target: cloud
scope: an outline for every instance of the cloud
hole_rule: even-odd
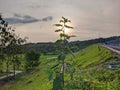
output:
[[[32,9],[36,9],[43,8],[48,8],[48,6],[46,5],[39,5],[34,4],[27,6]]]
[[[12,16],[14,17],[5,18],[6,21],[11,24],[24,24],[38,22],[45,22],[50,21],[54,18],[52,16],[48,16],[41,19],[37,19],[31,16],[27,15],[21,15],[16,13]]]
[[[19,14],[15,13],[14,16],[17,17],[23,17]]]
[[[42,18],[41,20],[47,22],[45,21],[50,21],[54,18],[51,16],[47,16],[49,17]]]
[[[14,14],[14,16],[13,17],[5,18],[6,21],[11,24],[24,24],[36,22],[40,21],[40,20],[28,15],[24,15]]]

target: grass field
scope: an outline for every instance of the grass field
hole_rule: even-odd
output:
[[[46,75],[45,70],[47,66],[47,62],[51,62],[52,63],[53,58],[57,57],[55,55],[51,55],[49,56],[41,56],[41,60],[40,58],[41,63],[39,67],[36,68],[36,71],[31,72],[29,73],[25,73],[25,72],[21,74],[17,75],[17,76],[16,80],[12,81],[9,83],[8,83],[2,87],[0,87],[0,90],[50,90],[47,88],[51,88],[50,82],[48,82],[47,73]]]
[[[90,46],[90,47],[76,53],[75,54],[75,58],[74,59],[76,62],[76,66],[82,69],[83,67],[83,69],[89,67],[100,64],[100,63],[104,63],[105,61],[110,60],[113,58],[115,58],[115,57],[111,52],[111,51],[102,47],[98,45],[94,45]]]
[[[65,87],[69,88],[66,90],[120,90],[119,88],[117,89],[113,89],[116,88],[119,84],[118,82],[120,78],[119,72],[120,74],[120,70],[111,70],[106,67],[110,64],[105,64],[105,62],[115,58],[115,56],[108,50],[98,45],[92,45],[87,48],[80,51],[74,54],[76,56],[74,57],[76,72],[75,70],[74,76],[74,80],[69,82],[68,86]],[[52,81],[49,81],[48,78],[47,74],[45,72],[48,66],[48,64],[54,65],[55,61],[56,55],[47,55],[45,56],[41,56],[40,60],[41,64],[37,67],[35,71],[28,73],[26,73],[24,72],[18,75],[17,74],[16,80],[14,80],[6,84],[1,87],[0,86],[0,90],[51,90],[52,86]],[[65,61],[70,60],[71,57],[68,54],[68,56]],[[89,87],[90,87],[90,89],[86,88]]]

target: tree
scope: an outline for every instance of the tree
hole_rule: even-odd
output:
[[[1,50],[1,53],[3,56],[6,62],[6,64],[7,70],[6,70],[8,74],[9,59],[10,58],[5,58],[6,56],[5,52],[4,51],[4,50],[8,45],[10,41],[11,39],[12,41],[13,35],[10,33],[15,31],[12,29],[10,28],[12,27],[9,27],[7,22],[4,20],[3,19],[1,15],[0,16],[0,44],[1,48],[0,46]]]
[[[64,75],[65,77],[65,72],[69,74],[71,77],[71,79],[73,79],[73,75],[74,71],[75,71],[73,58],[74,56],[70,48],[69,47],[69,42],[68,42],[71,37],[75,37],[75,35],[69,35],[64,31],[67,29],[73,29],[73,27],[69,26],[68,23],[72,22],[68,19],[63,17],[62,18],[57,25],[56,23],[55,26],[58,26],[56,27],[60,29],[54,31],[59,33],[59,37],[61,37],[56,41],[58,52],[59,54],[57,59],[57,63],[49,69],[48,68],[49,72],[49,80],[53,79],[53,86],[52,90],[65,90],[65,80]],[[71,54],[71,58],[70,62],[72,63],[69,63],[69,59],[67,62],[65,59],[68,54]],[[51,72],[50,70],[51,68]],[[53,75],[54,74],[56,75]]]
[[[6,63],[6,68],[7,66],[6,72],[7,70],[7,76],[9,72],[8,68],[9,70],[9,65],[11,61],[13,63],[14,75],[15,77],[15,61],[14,57],[18,56],[16,55],[19,54],[21,50],[21,46],[26,40],[26,38],[23,39],[16,35],[15,30],[10,26],[8,24],[2,17],[0,14],[0,44],[1,48],[0,46],[1,52],[2,56],[3,54],[4,60]]]
[[[14,34],[14,37],[6,48],[6,51],[8,52],[6,52],[9,57],[11,62],[12,62],[13,66],[14,76],[15,78],[15,72],[17,65],[21,64],[20,63],[19,57],[20,59],[19,54],[21,54],[23,52],[22,45],[23,44],[26,42],[26,39],[23,39],[19,37]],[[18,67],[19,67],[20,66],[18,66]]]
[[[25,63],[26,70],[32,69],[40,64],[39,60],[40,56],[40,53],[37,52],[33,50],[29,50],[31,51],[27,52],[25,56],[26,60],[26,65]]]

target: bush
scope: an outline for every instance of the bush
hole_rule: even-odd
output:
[[[25,66],[26,70],[33,69],[33,68],[38,66],[40,63],[39,61],[40,55],[41,54],[33,50],[30,50],[30,51],[26,53],[25,57],[26,61]]]

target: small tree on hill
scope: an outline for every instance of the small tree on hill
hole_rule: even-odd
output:
[[[39,60],[40,56],[40,53],[37,52],[33,50],[30,50],[30,51],[26,53],[25,58],[26,58],[26,62],[25,66],[26,70],[32,69],[40,64]]]
[[[73,29],[73,27],[69,26],[68,23],[72,22],[68,19],[63,17],[62,18],[59,22],[59,24],[55,24],[55,26],[56,26],[60,29],[56,30],[55,31],[55,32],[59,32],[59,36],[60,38],[56,41],[58,52],[59,54],[56,62],[57,62],[55,65],[50,68],[48,72],[49,74],[49,80],[53,79],[53,86],[52,90],[65,90],[65,73],[70,75],[72,81],[73,77],[73,74],[75,71],[73,58],[74,56],[72,52],[69,47],[69,42],[68,42],[71,37],[76,37],[73,35],[69,35],[64,31],[67,29]],[[72,55],[71,56],[71,60],[65,60],[65,59],[68,54]]]
[[[15,73],[16,67],[20,67],[18,66],[16,65],[19,65],[20,61],[19,59],[20,59],[19,55],[22,53],[23,53],[22,43],[23,45],[26,41],[26,39],[23,39],[15,35],[9,44],[6,48],[6,52],[9,57],[11,62],[12,62],[13,66],[14,76],[15,78]]]
[[[65,80],[64,75],[65,77],[65,71],[70,74],[72,80],[73,78],[74,68],[75,67],[72,67],[73,69],[71,69],[71,66],[73,66],[74,63],[70,64],[69,62],[65,61],[66,56],[69,54],[71,54],[73,58],[73,56],[74,56],[71,50],[70,49],[68,44],[70,43],[68,42],[71,37],[75,37],[75,35],[69,35],[65,32],[67,28],[68,29],[73,29],[73,27],[69,26],[68,23],[72,22],[68,19],[63,17],[62,18],[59,22],[61,22],[59,24],[55,24],[55,26],[56,26],[60,29],[56,30],[55,31],[55,32],[59,32],[59,37],[61,38],[57,40],[56,43],[58,44],[58,48],[59,52],[58,60],[61,60],[61,68],[59,73],[57,77],[56,75],[55,81],[56,79],[56,78],[60,77],[59,80],[60,78],[62,90],[65,90]],[[53,83],[53,89],[55,90],[56,87]]]

